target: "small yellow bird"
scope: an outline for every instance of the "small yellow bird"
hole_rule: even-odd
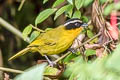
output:
[[[44,56],[45,55],[49,55],[58,54],[65,51],[66,50],[70,47],[75,39],[85,27],[85,26],[89,26],[87,24],[82,22],[80,19],[74,18],[72,19],[71,19],[65,22],[65,24],[61,25],[58,27],[46,32],[41,34],[31,43],[24,49],[19,52],[10,58],[8,59],[10,60],[14,59],[18,57],[27,53],[28,52],[38,52],[42,55]]]

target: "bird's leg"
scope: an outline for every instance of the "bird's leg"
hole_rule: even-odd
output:
[[[50,66],[52,67],[57,63],[52,62],[45,54],[44,56],[47,60]]]
[[[48,55],[41,54],[39,50],[40,50],[38,46],[37,49],[38,47],[38,52],[43,56],[45,57],[51,67],[54,67],[52,66],[56,64],[56,63],[51,61],[47,56]]]

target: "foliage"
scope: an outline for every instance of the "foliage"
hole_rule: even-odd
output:
[[[40,64],[32,67],[24,71],[25,72],[17,76],[16,77],[14,80],[24,80],[22,79],[30,80],[34,80],[32,79],[39,80],[43,80],[43,74],[45,67],[47,64],[48,63],[42,63],[44,64]]]
[[[101,59],[96,59],[95,61],[88,63],[87,63],[81,58],[83,57],[79,57],[74,63],[69,63],[66,70],[64,74],[64,76],[69,77],[69,80],[75,80],[73,79],[78,80],[118,80],[120,79],[119,75],[120,77],[120,71],[119,67],[120,67],[119,59],[120,55],[119,52],[120,54],[119,48],[120,50],[120,43],[114,51],[112,55],[105,57]]]

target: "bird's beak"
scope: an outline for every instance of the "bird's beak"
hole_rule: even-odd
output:
[[[88,25],[87,23],[84,23],[80,26],[85,27],[89,26]]]

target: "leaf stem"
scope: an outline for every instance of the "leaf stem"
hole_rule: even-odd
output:
[[[33,26],[32,24],[29,25],[33,27],[32,28],[40,32],[45,32],[45,31]]]

